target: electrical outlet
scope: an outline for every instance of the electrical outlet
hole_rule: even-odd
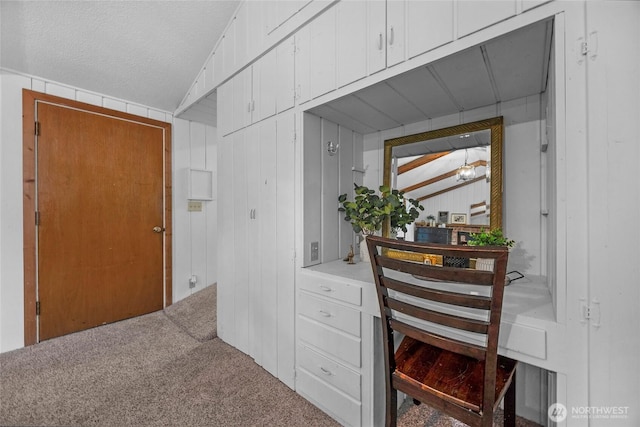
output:
[[[319,258],[319,243],[317,242],[311,242],[311,246],[310,261],[317,261]]]
[[[188,211],[191,212],[201,212],[202,210],[202,201],[196,201],[190,200],[188,203]]]

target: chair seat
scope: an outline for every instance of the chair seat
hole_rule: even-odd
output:
[[[393,375],[394,386],[402,390],[401,382],[406,382],[418,387],[427,393],[444,399],[480,414],[482,407],[483,388],[484,380],[484,364],[476,359],[441,349],[406,336],[396,352],[396,369]],[[494,409],[502,398],[512,379],[517,362],[511,359],[498,355],[496,383],[496,396],[494,404]]]

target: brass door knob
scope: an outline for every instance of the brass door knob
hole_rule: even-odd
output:
[[[154,232],[156,233],[160,233],[165,230],[163,228],[159,226],[155,226],[153,229]]]

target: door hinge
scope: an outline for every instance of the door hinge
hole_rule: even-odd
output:
[[[581,307],[582,323],[589,322],[593,327],[598,328],[601,326],[600,319],[601,321],[600,302],[596,299],[592,299],[591,304],[587,304],[585,299],[581,298],[580,301]]]
[[[40,136],[40,124],[37,120],[35,123],[34,132],[36,136]]]
[[[35,225],[38,226],[40,225],[40,215],[39,211],[35,211]]]
[[[40,303],[39,301],[36,301],[36,315],[39,316],[41,312],[41,308]]]

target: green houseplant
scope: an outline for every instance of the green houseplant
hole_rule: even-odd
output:
[[[468,245],[473,246],[506,246],[511,247],[514,245],[515,241],[507,238],[503,233],[502,228],[495,228],[490,230],[486,230],[482,229],[479,233],[471,233],[468,240]]]
[[[350,222],[355,233],[365,235],[373,234],[381,229],[385,221],[389,219],[391,229],[407,231],[407,226],[415,221],[419,215],[419,211],[424,210],[418,201],[404,197],[404,192],[384,186],[380,186],[378,192],[365,186],[354,185],[354,200],[348,200],[346,193],[339,196],[338,200],[341,205],[338,210],[345,213],[345,220]],[[363,246],[361,243],[361,260],[369,259],[363,253]]]

